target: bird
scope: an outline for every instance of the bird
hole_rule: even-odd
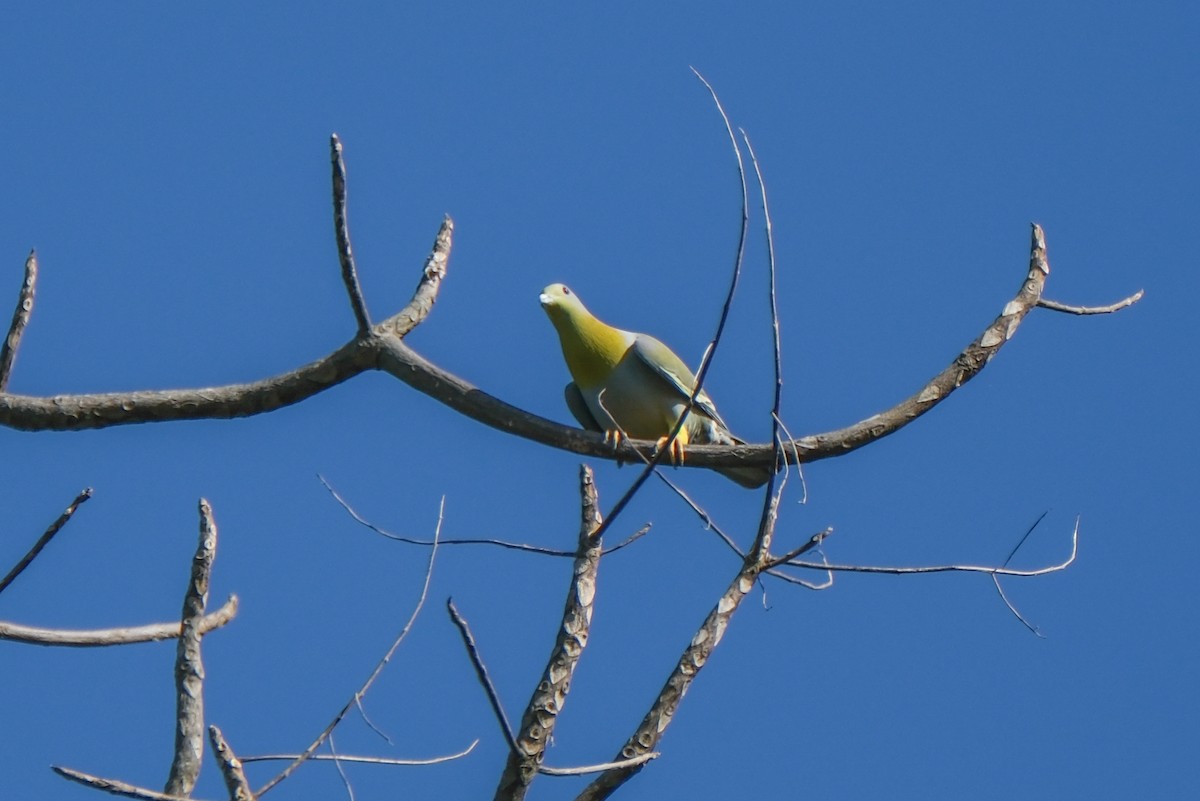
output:
[[[667,438],[695,389],[695,378],[684,362],[665,344],[650,335],[615,328],[594,317],[570,288],[560,282],[545,286],[538,299],[555,328],[572,381],[566,385],[564,393],[568,409],[584,429],[601,432],[616,446],[623,437],[656,440],[660,449],[666,446]],[[683,464],[683,446],[692,443],[733,445],[746,443],[731,433],[707,393],[702,389],[670,448],[671,463]],[[713,468],[744,487],[757,488],[767,482],[771,471],[764,467]]]

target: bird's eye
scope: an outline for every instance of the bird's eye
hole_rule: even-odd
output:
[[[563,285],[562,290],[562,291],[565,296],[567,296],[571,295],[571,291],[568,287],[564,286]]]

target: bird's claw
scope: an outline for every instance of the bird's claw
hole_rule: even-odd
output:
[[[678,437],[670,440],[669,451],[667,457],[673,466],[681,466],[684,462],[684,445]],[[656,452],[664,450],[667,446],[668,442],[668,437],[659,437],[656,443]]]
[[[614,454],[618,453],[623,442],[629,439],[621,430],[606,430],[604,436],[604,442],[611,447]],[[616,461],[618,466],[623,466],[625,460],[617,455]]]

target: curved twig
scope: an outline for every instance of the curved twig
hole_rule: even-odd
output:
[[[351,763],[386,765],[397,766],[423,766],[443,763],[464,757],[472,752],[479,743],[477,738],[467,748],[453,754],[423,759],[409,759],[344,755],[312,754],[307,759],[314,761],[335,761]],[[295,760],[301,755],[295,754],[275,754],[267,755],[246,756],[240,760],[244,763],[267,761]]]
[[[1144,290],[1140,289],[1133,294],[1115,303],[1103,306],[1085,306],[1069,305],[1044,298],[1039,299],[1038,306],[1054,311],[1079,315],[1110,314],[1137,303],[1144,295]]]
[[[648,459],[642,457],[646,464],[637,477],[614,504],[605,517],[596,535],[603,535],[614,522],[655,470],[666,454],[676,447],[676,439],[703,389],[703,385],[722,337],[739,281],[743,264],[749,219],[748,192],[742,155],[728,117],[715,90],[694,66],[689,68],[708,91],[722,120],[734,152],[741,195],[741,218],[733,268],[727,292],[713,337],[706,349],[696,372],[691,394],[665,438],[664,445],[660,449],[656,443]]]
[[[57,629],[35,627],[0,621],[0,639],[46,646],[87,647],[101,647],[151,642],[179,638],[181,627],[180,621],[150,624],[141,626],[85,630]],[[236,616],[239,601],[236,595],[231,595],[222,607],[201,619],[198,629],[201,634],[206,634],[229,623]]]
[[[504,549],[557,557],[575,557],[577,552],[491,538],[453,538],[437,540],[438,547],[458,545],[482,545],[499,547]],[[417,546],[432,547],[435,541],[395,534],[373,523],[361,516],[328,482],[323,476],[318,475],[318,479],[334,499],[353,520],[377,534],[387,539]],[[648,522],[624,540],[615,545],[603,550],[602,555],[608,555],[623,549],[647,534],[653,525]]]

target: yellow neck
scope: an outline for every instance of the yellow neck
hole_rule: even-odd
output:
[[[601,385],[624,356],[629,344],[625,333],[605,324],[585,311],[550,316],[559,336],[564,357],[575,383],[582,389],[591,389]]]

